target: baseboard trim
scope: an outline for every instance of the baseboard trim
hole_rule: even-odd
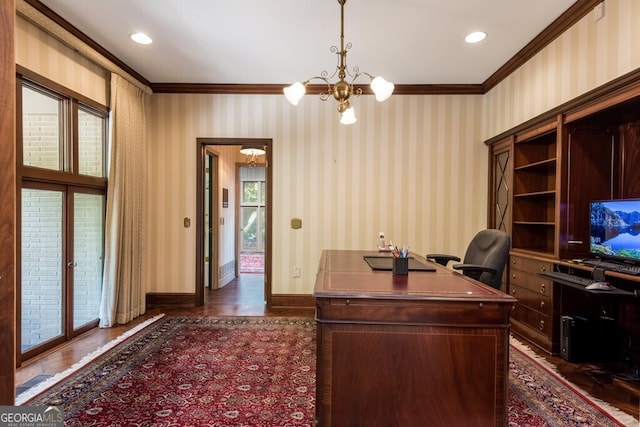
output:
[[[178,308],[191,307],[195,307],[195,294],[191,293],[146,293],[146,310],[154,308],[173,307]],[[315,298],[311,295],[305,294],[278,294],[271,297],[271,308],[277,309],[280,308],[316,308]]]
[[[271,296],[271,308],[275,309],[280,308],[316,308],[315,298],[311,295],[291,294],[277,294]]]
[[[147,293],[145,301],[147,310],[152,308],[173,307],[195,307],[195,293]]]

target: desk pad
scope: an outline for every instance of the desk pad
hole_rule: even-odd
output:
[[[368,263],[372,270],[385,270],[392,271],[393,257],[389,256],[363,256],[364,260]],[[412,257],[409,257],[409,271],[430,271],[435,272],[436,268],[422,263]]]

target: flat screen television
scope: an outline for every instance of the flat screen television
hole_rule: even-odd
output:
[[[634,263],[640,263],[640,199],[623,199],[619,200],[595,201],[590,203],[590,253],[598,257]]]

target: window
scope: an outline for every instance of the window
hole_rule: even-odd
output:
[[[63,116],[64,100],[52,94],[29,86],[23,86],[22,91],[22,132],[23,165],[55,170],[63,170],[63,159],[64,129]]]
[[[240,219],[241,223],[241,252],[264,252],[265,236],[266,229],[265,227],[266,195],[265,186],[264,167],[240,167],[241,193]]]
[[[81,107],[78,111],[78,168],[79,174],[97,177],[104,177],[105,173],[104,150],[105,118],[97,113]]]
[[[107,182],[106,154],[108,109],[60,87],[46,87],[38,83],[38,77],[19,77],[18,98],[18,177],[21,188],[19,195],[20,241],[18,326],[20,360],[24,360],[63,342],[97,325],[101,293],[104,245],[104,228]]]

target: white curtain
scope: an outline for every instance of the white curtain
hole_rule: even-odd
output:
[[[105,231],[105,253],[102,294],[100,309],[100,327],[110,327],[116,324],[124,324],[144,313],[146,284],[145,269],[145,220],[146,216],[144,199],[146,191],[147,173],[145,106],[145,93],[140,89],[117,74],[111,73],[111,146]]]

